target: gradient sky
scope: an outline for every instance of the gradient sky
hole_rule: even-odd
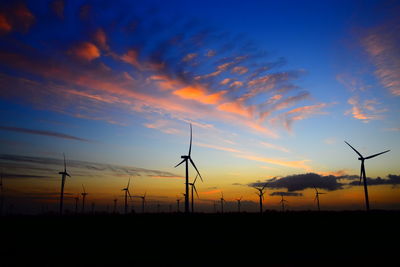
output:
[[[197,183],[199,210],[211,210],[214,201],[219,199],[223,190],[228,209],[235,210],[236,198],[243,196],[244,209],[257,210],[254,186],[269,180],[265,201],[265,208],[280,209],[280,191],[287,195],[289,209],[315,209],[313,184],[328,194],[321,196],[321,205],[326,209],[364,209],[363,190],[358,184],[360,163],[356,154],[342,141],[347,140],[365,156],[391,149],[388,153],[366,162],[366,173],[372,180],[369,188],[371,208],[400,209],[400,164],[400,112],[400,3],[395,1],[69,1],[2,1],[0,7],[0,160],[7,203],[20,211],[37,210],[45,205],[56,206],[58,199],[63,151],[66,155],[71,176],[66,183],[67,206],[73,207],[73,197],[80,193],[82,183],[88,189],[88,201],[104,208],[117,198],[122,202],[122,189],[132,176],[131,194],[140,195],[147,191],[149,208],[159,203],[166,211],[184,191],[184,167],[173,168],[188,151],[190,122],[193,126],[192,156],[205,181]],[[140,204],[137,198],[132,204],[136,209]]]

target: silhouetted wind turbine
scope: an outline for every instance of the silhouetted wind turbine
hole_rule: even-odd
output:
[[[242,195],[240,198],[236,199],[238,206],[238,213],[242,212],[241,211],[241,203]]]
[[[125,203],[124,209],[126,215],[128,212],[128,195],[130,199],[132,199],[129,189],[130,181],[130,177],[128,181],[127,187],[122,189],[122,191],[125,191],[125,200],[124,205]]]
[[[83,184],[82,183],[83,193],[81,193],[82,197],[82,207],[81,212],[83,215],[85,206],[85,201],[86,197],[88,194],[85,190],[85,188]]]
[[[79,213],[78,212],[78,206],[79,198],[79,194],[74,198],[75,202],[75,214]]]
[[[316,192],[316,193],[315,197],[314,202],[317,201],[318,212],[319,210],[320,212],[320,206],[319,195],[321,194],[325,194],[327,193],[322,193],[318,191],[316,187],[314,185],[314,188]]]
[[[221,205],[221,213],[224,213],[224,202],[226,202],[224,198],[223,192],[221,192],[221,198],[220,199],[221,203],[220,201]]]
[[[64,162],[64,171],[58,173],[62,176],[61,186],[60,203],[60,215],[62,215],[63,211],[63,205],[64,191],[64,187],[66,176],[70,176],[69,177],[71,176],[67,173],[66,166],[65,154],[63,152]]]
[[[175,166],[175,168],[185,162],[186,172],[185,192],[185,213],[189,213],[189,165],[188,161],[190,161],[190,162],[195,169],[201,180],[203,181],[203,180],[198,170],[191,157],[192,137],[192,126],[190,123],[190,143],[188,155],[182,155],[181,158],[183,159],[180,163]]]
[[[260,188],[259,187],[255,187],[256,190],[258,190],[258,193],[255,193],[259,196],[259,200],[260,214],[264,213],[263,212],[263,208],[262,205],[263,207],[264,194],[265,194],[264,190],[267,184],[264,184],[264,186]]]
[[[199,198],[199,197],[195,184],[198,176],[197,174],[193,182],[194,183],[189,183],[189,184],[191,187],[191,210],[193,214],[194,212],[194,191],[195,191],[198,198]]]
[[[363,179],[364,189],[366,206],[366,210],[369,211],[369,202],[368,195],[367,182],[365,169],[364,162],[366,159],[370,159],[382,154],[389,152],[391,150],[386,150],[386,151],[375,154],[372,155],[367,157],[363,157],[355,148],[351,146],[348,142],[344,141],[347,145],[351,147],[359,156],[358,160],[362,161],[361,162],[360,181]]]
[[[142,213],[146,212],[145,211],[145,205],[146,195],[146,191],[143,196],[137,196],[142,199]]]
[[[177,200],[177,212],[180,212],[180,202],[181,198],[177,198],[176,202]]]
[[[285,202],[289,202],[287,201],[283,198],[283,194],[281,194],[281,201],[280,201],[282,209],[282,212],[284,212],[285,208]]]

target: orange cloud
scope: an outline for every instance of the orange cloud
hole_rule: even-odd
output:
[[[226,147],[214,145],[202,143],[195,142],[195,145],[199,146],[204,147],[210,148],[223,151],[235,153],[240,153],[242,152],[238,150],[233,148]]]
[[[11,31],[12,30],[12,26],[11,25],[7,19],[5,15],[1,14],[0,15],[0,34],[3,33],[7,33]]]
[[[231,88],[235,87],[239,87],[243,86],[243,82],[239,81],[235,81],[233,82],[228,86]]]
[[[96,45],[90,42],[83,42],[79,44],[70,49],[69,52],[70,53],[76,57],[87,61],[90,61],[100,57],[100,52]]]
[[[226,78],[220,82],[221,85],[225,85],[229,83],[232,79],[228,78]]]
[[[215,93],[211,94],[207,94],[207,91],[203,88],[199,86],[189,86],[173,91],[174,92],[172,93],[185,99],[191,99],[206,104],[216,104],[222,100],[222,96],[226,93],[226,91],[222,91]]]
[[[102,28],[99,28],[94,34],[94,39],[97,45],[101,48],[105,50],[108,50],[109,48],[107,44],[107,38],[106,34]]]
[[[248,68],[241,66],[237,66],[232,69],[232,73],[236,73],[241,75],[246,73],[248,72]]]
[[[289,152],[290,152],[287,148],[277,145],[265,142],[260,142],[261,145],[272,149],[288,153]]]
[[[359,103],[359,101],[358,97],[353,97],[349,99],[348,98],[348,103],[353,106],[352,107],[351,109],[345,112],[346,115],[351,114],[354,118],[362,120],[365,122],[369,122],[369,120],[374,120],[384,118],[380,115],[377,114],[388,111],[385,109],[377,110],[374,105],[378,104],[376,100],[365,100],[363,104]]]
[[[227,112],[232,113],[245,117],[251,118],[253,113],[253,109],[248,107],[246,107],[240,102],[227,102],[222,104],[221,104],[216,108],[219,110]]]
[[[140,69],[140,65],[138,61],[138,54],[136,50],[131,49],[125,54],[120,57],[121,60],[132,65],[137,68]]]
[[[197,57],[197,54],[195,53],[190,53],[186,55],[182,60],[183,62],[187,62],[190,61],[196,57]]]
[[[287,161],[269,158],[262,157],[251,155],[242,154],[238,154],[237,157],[244,158],[250,160],[267,163],[277,165],[293,168],[296,168],[303,169],[306,171],[312,171],[311,167],[305,164],[308,160],[294,161]]]
[[[222,191],[219,189],[214,189],[214,190],[200,192],[198,193],[202,195],[206,195],[219,193]]]

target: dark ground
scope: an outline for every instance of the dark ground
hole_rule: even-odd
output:
[[[400,212],[391,212],[375,211],[368,214],[364,212],[288,212],[284,213],[268,212],[263,215],[255,214],[198,214],[186,216],[182,214],[152,214],[125,216],[109,216],[105,215],[87,216],[17,216],[0,218],[1,239],[0,266],[227,266],[231,265],[238,266],[400,266]]]

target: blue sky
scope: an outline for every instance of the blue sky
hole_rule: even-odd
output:
[[[183,169],[173,167],[188,149],[189,123],[193,124],[194,141],[193,156],[206,181],[198,187],[204,205],[224,191],[227,198],[245,194],[249,201],[256,201],[250,184],[272,178],[312,172],[319,175],[350,176],[359,173],[359,165],[355,153],[344,144],[344,139],[367,155],[390,149],[389,153],[367,162],[367,175],[372,178],[400,173],[397,160],[400,155],[399,131],[400,65],[398,3],[387,1],[249,1],[151,1],[135,2],[79,1],[73,2],[53,1],[25,1],[0,4],[0,101],[1,105],[0,136],[1,154],[61,159],[64,151],[69,160],[126,166],[165,172],[162,179],[144,175],[136,176],[138,192],[150,191],[154,199],[163,195],[162,201],[173,202],[183,189]],[[97,189],[98,203],[121,193],[113,190],[125,182],[130,175],[128,171],[125,175],[104,173],[97,180],[86,173],[68,182],[70,192],[79,191],[82,183],[88,183]],[[17,197],[22,192],[55,186],[59,178],[56,172],[50,179],[30,179],[26,184],[4,176]],[[379,191],[377,204],[384,208],[397,207],[399,198],[384,198],[381,194],[396,195],[395,181],[372,187]],[[5,156],[1,163],[4,174],[23,174]],[[334,193],[353,195],[355,200],[360,199],[361,187],[349,186]],[[298,200],[298,208],[307,207],[311,192],[306,191]],[[331,208],[358,208],[331,200]]]

